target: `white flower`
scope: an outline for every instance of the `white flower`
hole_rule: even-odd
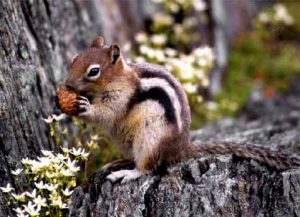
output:
[[[25,210],[23,210],[20,208],[18,208],[14,209],[16,208],[12,209],[17,213],[17,217],[29,217],[26,213],[25,215]]]
[[[210,47],[206,46],[202,47],[199,47],[193,50],[192,54],[193,52],[193,56],[194,55],[199,58],[203,58],[204,57],[208,59],[212,60],[214,59],[214,55],[213,51]]]
[[[25,159],[24,157],[21,161],[22,164],[25,165],[32,165],[33,161],[34,160],[30,160],[27,156]]]
[[[180,9],[179,5],[174,2],[169,2],[168,5],[169,9],[174,13],[177,13]]]
[[[162,45],[166,43],[167,39],[167,37],[163,34],[155,34],[151,36],[151,42],[156,45]]]
[[[25,200],[26,193],[25,192],[21,194],[16,194],[12,193],[12,195],[14,198],[15,199],[18,201],[22,202],[26,201]]]
[[[274,7],[275,13],[274,18],[275,20],[284,22],[286,25],[290,25],[292,24],[294,20],[293,19],[288,12],[285,6],[281,4],[277,3],[279,4],[275,4]]]
[[[202,78],[201,83],[203,87],[208,87],[209,83],[209,79],[205,78]]]
[[[135,60],[137,63],[142,63],[146,62],[145,58],[140,56],[138,57],[136,57]]]
[[[30,168],[33,173],[41,172],[39,171],[43,169],[44,168],[48,168],[46,167],[50,166],[51,162],[50,158],[46,157],[38,157],[38,160],[40,161],[33,160],[29,160],[31,165],[32,166]]]
[[[43,119],[46,123],[51,124],[55,119],[55,121],[59,121],[65,118],[67,116],[64,114],[57,115],[53,114],[54,115],[50,116],[49,117],[44,119],[43,117]]]
[[[17,176],[21,174],[20,173],[24,170],[19,168],[15,170],[14,170],[11,172],[12,174]]]
[[[58,198],[53,198],[52,200],[52,204],[50,205],[54,206],[57,206],[61,209],[67,208],[67,204],[63,203],[61,197],[56,197]]]
[[[177,51],[174,49],[170,48],[166,48],[165,51],[166,55],[170,56],[168,57],[173,57],[177,55]]]
[[[44,206],[42,207],[47,207],[46,199],[41,197],[39,194],[36,198],[35,197],[33,201],[37,206],[41,207]]]
[[[80,169],[81,168],[76,166],[76,161],[71,161],[69,158],[66,164],[66,165],[70,171],[74,173],[79,171]]]
[[[54,177],[55,177],[55,173],[47,171],[46,170],[46,174],[45,174],[47,178],[51,178],[50,179]]]
[[[204,11],[206,8],[206,3],[202,0],[193,0],[193,5],[195,10],[198,11]]]
[[[37,182],[34,183],[36,187],[40,190],[47,188],[46,187],[46,185],[42,182],[44,181],[40,181],[40,182],[37,183]]]
[[[99,139],[99,136],[96,134],[91,136],[91,140],[96,141]]]
[[[171,26],[169,25],[173,24],[173,20],[172,16],[169,15],[164,13],[157,13],[153,15],[153,21],[156,25]]]
[[[75,174],[68,169],[62,169],[60,172],[62,176],[69,177],[75,176]]]
[[[1,191],[4,193],[8,193],[12,191],[13,190],[15,189],[11,187],[10,183],[9,183],[5,186],[7,187],[0,187]]]
[[[71,150],[67,148],[63,147],[61,148],[64,153],[67,154],[71,152]]]
[[[62,192],[65,196],[69,197],[73,192],[74,191],[70,191],[67,187],[64,191],[63,189]]]
[[[46,157],[50,157],[51,156],[52,158],[53,154],[52,151],[46,150],[41,150],[42,154]]]
[[[150,58],[154,58],[156,53],[155,53],[154,49],[145,45],[141,45],[139,49],[141,53],[142,54]]]
[[[44,121],[49,124],[53,122],[53,120],[52,116],[47,117],[49,118],[43,118]]]
[[[143,43],[147,41],[147,34],[143,32],[140,32],[135,35],[135,40],[140,43]]]
[[[208,102],[204,105],[208,108],[206,109],[212,110],[216,110],[218,106],[218,104],[214,102],[210,101]]]
[[[89,154],[88,152],[85,152],[85,150],[81,148],[75,149],[77,148],[73,148],[71,152],[75,157],[81,157],[83,159],[87,159],[87,158]]]
[[[50,160],[52,164],[53,167],[53,164],[58,164],[63,161],[67,158],[66,156],[60,153],[56,154],[58,155],[52,157]]]
[[[31,198],[35,198],[36,196],[36,192],[37,194],[36,189],[35,189],[30,193],[31,192],[26,192],[26,195]]]
[[[194,84],[190,83],[187,83],[183,84],[183,86],[184,90],[188,93],[196,93],[198,86]]]
[[[26,212],[31,216],[39,216],[39,213],[41,209],[41,207],[36,205],[31,202],[33,201],[29,201],[27,205],[23,205],[25,212]]]
[[[123,54],[125,52],[130,52],[132,46],[130,42],[128,41],[126,41],[122,47]]]
[[[265,24],[266,23],[270,22],[271,18],[268,13],[264,12],[261,12],[258,17],[258,20],[263,23]]]
[[[59,121],[65,118],[66,117],[68,116],[64,114],[57,115],[53,114],[52,116],[55,121]]]
[[[45,187],[47,190],[51,192],[54,191],[58,188],[58,184],[48,184],[50,185],[46,184]]]

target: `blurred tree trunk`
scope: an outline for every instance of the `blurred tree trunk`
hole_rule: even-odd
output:
[[[118,16],[118,25],[128,26],[129,22],[135,22],[135,18],[120,19],[121,14],[120,9],[124,8],[123,16],[129,13],[133,13],[132,10],[139,11],[139,1],[127,2],[131,9],[128,10],[121,5],[123,1],[114,1],[114,11],[110,13],[108,1],[93,0],[87,1],[72,0],[67,1],[33,0],[1,0],[0,5],[0,174],[0,187],[10,183],[17,189],[24,189],[28,184],[24,182],[25,178],[17,179],[10,172],[21,165],[21,159],[28,156],[32,157],[39,155],[40,149],[56,149],[49,135],[49,129],[42,119],[55,112],[54,98],[57,86],[64,80],[70,59],[81,49],[85,47],[97,35],[103,35],[109,37],[109,41],[120,38],[124,41],[128,35],[123,36],[117,29],[113,31],[102,25],[107,19],[114,22],[112,13]],[[0,216],[14,216],[7,207],[4,194],[0,191]]]
[[[219,93],[222,87],[222,82],[224,79],[228,64],[229,52],[230,45],[233,43],[237,35],[250,29],[252,21],[255,16],[262,8],[271,4],[274,0],[250,0],[252,1],[244,0],[232,0],[230,1],[207,1],[211,15],[210,19],[213,24],[213,41],[214,47],[216,54],[216,67],[212,72],[210,76],[209,96],[212,97]]]

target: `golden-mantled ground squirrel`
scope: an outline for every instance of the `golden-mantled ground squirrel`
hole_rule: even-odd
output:
[[[299,166],[299,162],[295,159],[283,154],[261,148],[244,146],[233,144],[192,144],[189,139],[189,134],[191,119],[189,105],[185,94],[179,82],[163,67],[152,64],[127,64],[122,57],[119,47],[115,44],[110,46],[104,45],[103,37],[97,37],[87,49],[75,57],[71,64],[68,77],[64,85],[80,94],[75,103],[79,109],[78,116],[87,122],[96,124],[101,128],[105,130],[114,138],[127,159],[133,159],[137,168],[133,170],[122,170],[111,173],[108,178],[114,181],[121,178],[125,181],[134,179],[147,172],[152,170],[161,165],[167,165],[193,157],[217,153],[222,154],[231,153],[264,162],[270,165],[285,168]]]

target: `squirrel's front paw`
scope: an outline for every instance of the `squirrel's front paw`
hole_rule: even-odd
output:
[[[89,99],[83,96],[79,96],[76,100],[76,103],[78,107],[79,116],[80,116],[89,110],[89,108],[91,105],[90,101],[88,100]]]

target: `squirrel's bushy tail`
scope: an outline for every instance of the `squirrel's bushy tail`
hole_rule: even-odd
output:
[[[211,143],[193,142],[190,146],[190,156],[196,157],[200,157],[215,154],[233,154],[237,156],[255,160],[261,163],[266,164],[272,167],[283,170],[295,168],[300,168],[300,157],[277,150],[273,150],[268,148],[251,144],[223,143]]]

